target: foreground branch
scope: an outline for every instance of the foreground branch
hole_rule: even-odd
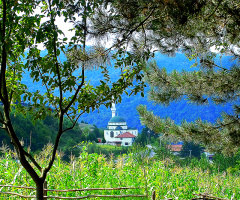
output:
[[[24,150],[24,154],[30,159],[40,172],[41,170],[42,172],[42,168],[41,167],[32,156],[31,154],[30,154]]]

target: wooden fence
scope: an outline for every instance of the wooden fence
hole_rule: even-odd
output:
[[[147,188],[145,188],[145,193],[147,194],[141,195],[134,194],[116,195],[104,195],[94,194],[83,196],[75,197],[71,197],[49,196],[48,197],[47,192],[71,192],[88,191],[113,190],[122,190],[137,189],[141,189],[138,187],[129,187],[109,188],[96,188],[76,189],[63,190],[51,189],[47,189],[47,182],[45,182],[44,185],[44,199],[46,199],[46,200],[51,198],[56,199],[79,199],[94,198],[98,197],[98,198],[102,197],[107,198],[121,198],[138,197],[140,198],[145,197],[151,197],[152,200],[156,200],[156,193],[154,190],[150,196],[148,194]],[[8,194],[16,196],[23,198],[36,198],[36,196],[30,195],[24,195],[12,192],[2,192],[3,187],[4,188],[16,188],[23,189],[36,190],[36,188],[34,187],[17,186],[9,185],[0,185],[1,189],[0,190],[0,194]],[[230,199],[216,197],[208,194],[202,193],[204,194],[193,194],[198,197],[190,199],[192,200],[228,200]],[[172,198],[168,198],[164,200],[173,200]]]
[[[209,194],[203,194],[205,193],[201,194],[194,194],[195,196],[199,196],[198,198],[194,198],[191,200],[229,200],[225,198],[221,198],[213,196]]]
[[[141,189],[138,187],[129,187],[109,188],[96,188],[76,189],[63,190],[51,189],[47,189],[47,182],[45,182],[44,185],[44,199],[52,199],[50,198],[57,199],[81,199],[94,198],[98,197],[98,198],[102,197],[109,198],[121,198],[138,197],[140,198],[145,197],[149,197],[147,190],[146,192],[145,190],[146,194],[140,195],[136,194],[132,194],[114,195],[108,195],[90,194],[85,196],[73,197],[66,197],[47,195],[47,192],[70,192],[89,191],[98,191],[103,190],[107,191],[114,190],[122,190],[137,189]],[[3,187],[0,190],[0,194],[9,194],[15,196],[17,196],[23,198],[36,198],[36,196],[30,195],[25,195],[17,193],[11,192],[2,192],[2,189],[5,188],[16,188],[21,189],[36,190],[36,188],[34,187],[17,186],[9,185],[0,185],[0,187]],[[152,195],[152,199],[156,200],[155,199],[155,191]]]

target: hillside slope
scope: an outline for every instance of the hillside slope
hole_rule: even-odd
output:
[[[178,102],[174,102],[170,104],[170,106],[166,107],[162,105],[155,105],[147,99],[147,92],[148,88],[146,88],[144,94],[145,92],[145,97],[141,97],[140,93],[139,95],[129,97],[125,95],[122,96],[122,102],[116,105],[118,115],[122,116],[126,120],[128,125],[135,128],[142,129],[139,118],[136,108],[139,104],[147,105],[148,109],[154,111],[154,113],[163,117],[170,117],[178,123],[185,119],[189,122],[193,121],[199,118],[213,122],[220,116],[221,112],[231,112],[232,109],[230,104],[218,106],[211,103],[207,106],[198,106],[191,104],[184,100]],[[181,70],[190,71],[197,70],[197,67],[190,67],[195,61],[190,61],[186,58],[184,54],[177,53],[175,57],[168,57],[159,53],[155,54],[155,59],[159,67],[165,67],[169,73],[173,70],[183,71]],[[111,110],[106,108],[102,106],[99,113],[96,111],[92,113],[88,114],[84,114],[81,119],[89,123],[97,125],[99,127],[106,127],[108,122],[111,117]],[[225,66],[230,66],[230,57],[225,56],[218,62]],[[90,77],[96,80],[94,74],[89,74]],[[110,71],[112,76],[113,71]]]
[[[138,95],[129,97],[125,95],[122,96],[122,102],[116,105],[118,115],[123,117],[127,122],[128,126],[135,128],[141,129],[142,128],[136,108],[139,104],[147,105],[148,109],[153,110],[155,114],[165,117],[169,116],[178,123],[185,119],[190,122],[198,118],[212,122],[218,117],[219,117],[222,111],[231,112],[231,105],[229,104],[221,106],[218,106],[211,104],[208,106],[198,106],[191,104],[189,104],[185,101],[173,102],[170,106],[166,107],[159,105],[155,106],[147,100],[147,87],[144,93],[145,93],[145,97],[141,97],[140,93]],[[173,70],[184,70],[188,71],[197,70],[197,68],[191,68],[191,66],[194,62],[187,59],[184,54],[177,53],[175,57],[169,57],[156,53],[155,59],[159,67],[165,67],[169,73]],[[106,127],[108,122],[111,117],[111,110],[103,106],[101,106],[99,111],[95,111],[92,113],[82,115],[82,117],[78,120],[81,121],[82,120],[90,124],[95,124],[97,127],[102,128]],[[32,83],[29,76],[29,72],[25,72],[23,82],[28,85],[30,91],[34,91],[35,89],[39,89],[41,91],[45,91],[41,83]],[[97,85],[97,84],[102,77],[102,74],[97,70],[93,71],[88,71],[86,76],[88,81],[90,81],[93,85]],[[229,57],[225,56],[218,62],[225,66],[230,66]],[[109,67],[109,72],[112,79],[116,78],[119,71],[113,68]]]

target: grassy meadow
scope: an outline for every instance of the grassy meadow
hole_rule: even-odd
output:
[[[202,193],[206,192],[215,196],[230,199],[240,199],[240,176],[208,169],[207,165],[211,165],[211,163],[202,164],[205,168],[196,163],[185,167],[182,167],[169,158],[162,160],[155,158],[149,158],[143,153],[137,153],[135,152],[115,157],[113,155],[108,158],[104,155],[90,154],[84,149],[79,157],[70,156],[70,162],[61,161],[62,153],[59,153],[52,169],[47,177],[48,189],[69,189],[92,188],[105,188],[128,187],[140,187],[138,189],[111,191],[92,191],[70,192],[48,192],[48,196],[62,196],[66,197],[83,196],[90,194],[117,195],[126,194],[145,194],[146,188],[150,195],[154,189],[156,192],[156,199],[164,199],[169,198],[185,200],[193,198],[195,193]],[[12,152],[6,151],[0,159],[0,185],[35,186],[33,181],[20,164],[14,160]],[[27,195],[34,195],[36,191],[32,190],[9,188],[0,187],[0,191],[5,192],[9,191]],[[46,164],[51,148],[49,144],[41,153],[37,159],[41,161],[42,167]],[[0,194],[0,199],[20,199],[20,197],[12,196],[8,194]],[[150,198],[136,198],[130,197],[129,199],[152,199]],[[108,198],[95,198],[98,199],[110,199]]]

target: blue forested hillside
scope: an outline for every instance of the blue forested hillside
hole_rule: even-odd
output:
[[[231,112],[232,109],[230,104],[225,105],[221,106],[217,106],[211,103],[209,106],[198,106],[191,104],[184,100],[177,102],[173,102],[170,106],[166,107],[162,105],[153,105],[153,103],[147,100],[147,87],[145,93],[145,97],[141,97],[139,93],[138,95],[129,97],[124,94],[122,97],[122,102],[116,105],[118,115],[122,116],[127,122],[130,127],[141,129],[144,126],[141,126],[138,113],[137,114],[136,107],[140,104],[148,105],[147,106],[148,109],[153,111],[156,114],[162,117],[170,117],[178,123],[185,119],[189,122],[193,121],[199,118],[213,122],[220,116],[221,112]],[[191,67],[194,61],[190,61],[186,58],[184,54],[179,53],[174,57],[168,57],[159,53],[155,54],[155,59],[159,67],[165,67],[169,73],[173,70],[184,70],[188,71],[197,70],[197,68]],[[96,111],[90,114],[83,115],[81,119],[89,123],[97,125],[99,127],[106,127],[108,122],[111,117],[111,110],[106,108],[102,106],[99,113]],[[230,66],[230,57],[227,56],[221,59],[221,64],[224,66]],[[93,75],[89,75],[89,77],[96,77]]]
[[[210,106],[198,106],[191,104],[184,100],[177,102],[173,102],[170,106],[166,107],[159,105],[155,105],[147,100],[147,87],[145,93],[145,97],[141,97],[140,93],[138,95],[129,97],[124,94],[122,97],[122,102],[116,105],[118,115],[123,117],[126,120],[129,127],[141,129],[143,127],[140,123],[139,117],[137,113],[136,108],[139,104],[147,105],[148,110],[153,110],[155,114],[159,115],[162,117],[170,117],[178,123],[185,119],[189,122],[193,121],[199,118],[213,122],[220,116],[221,112],[225,111],[230,113],[232,109],[230,104],[225,105],[221,106],[217,106],[210,103]],[[191,66],[194,62],[187,59],[184,54],[177,53],[175,57],[169,57],[156,53],[155,59],[159,67],[165,67],[169,73],[173,70],[187,70],[185,71],[193,70],[197,70],[197,68],[191,68]],[[111,110],[103,106],[101,106],[99,111],[94,111],[93,113],[85,114],[78,120],[82,120],[90,124],[94,124],[98,127],[103,128],[107,126],[107,124],[111,117]],[[37,89],[44,92],[44,87],[39,83],[34,83],[30,80],[29,73],[25,72],[23,82],[28,85],[30,91],[34,91]],[[93,85],[97,85],[102,76],[99,70],[87,71],[87,80],[91,82]],[[119,71],[110,66],[109,70],[111,79],[117,78]],[[221,59],[221,64],[224,66],[230,66],[229,58],[227,56]]]

